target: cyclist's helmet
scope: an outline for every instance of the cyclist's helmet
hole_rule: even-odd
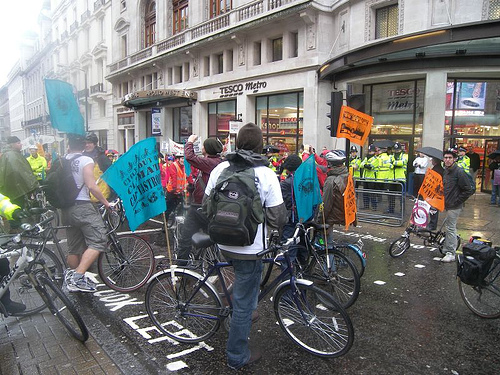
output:
[[[340,165],[345,162],[346,158],[345,152],[342,150],[333,150],[328,152],[325,156],[325,158],[330,165]]]
[[[98,138],[96,134],[92,133],[87,133],[85,139],[86,142],[91,142],[97,145],[98,141]]]

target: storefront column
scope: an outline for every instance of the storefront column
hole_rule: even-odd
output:
[[[426,147],[429,146],[442,149],[444,137],[445,112],[446,100],[446,91],[447,73],[444,71],[432,71],[427,73],[426,80],[424,104],[423,130],[422,141],[422,146]]]

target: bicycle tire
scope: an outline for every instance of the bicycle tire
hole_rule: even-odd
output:
[[[394,258],[400,257],[402,255],[409,249],[410,245],[410,240],[408,237],[402,236],[401,237],[392,242],[389,248],[389,255]]]
[[[27,274],[22,271],[11,283],[9,289],[11,293],[11,298],[15,301],[23,303],[26,307],[24,311],[12,315],[19,317],[29,316],[40,312],[46,308],[46,305],[44,301],[31,283]],[[44,260],[46,265],[50,270],[55,282],[60,286],[62,286],[63,280],[63,266],[59,259],[51,250],[44,248],[40,258]],[[37,262],[32,270],[33,274],[45,273],[45,270],[40,262]],[[25,244],[29,248],[41,247],[40,245],[30,244]]]
[[[356,250],[351,247],[356,245],[344,244],[334,244],[334,251],[338,251],[344,255],[352,261],[356,268],[361,279],[364,274],[366,265],[366,261],[363,257],[363,255],[359,254]]]
[[[274,311],[280,326],[285,332],[289,338],[302,348],[312,354],[323,357],[338,357],[346,354],[352,346],[354,339],[354,329],[351,321],[346,311],[327,293],[313,285],[296,284],[299,293],[293,297],[291,284],[280,289],[274,299]]]
[[[327,269],[326,252],[317,252],[317,257],[313,256],[306,270],[303,275],[305,279],[313,281],[316,286],[330,295],[344,308],[346,309],[353,305],[359,296],[361,281],[355,265],[343,254],[336,252],[329,252],[330,262],[331,269]]]
[[[135,235],[119,235],[111,234],[113,237],[108,244],[109,250],[100,254],[98,260],[98,269],[99,275],[103,282],[111,289],[121,292],[131,292],[139,289],[146,283],[154,272],[155,260],[153,250],[149,243],[140,237]]]
[[[38,275],[37,279],[39,284],[37,287],[37,291],[45,302],[50,311],[64,326],[71,335],[79,341],[84,342],[88,339],[89,334],[85,324],[73,304],[58,286],[49,278],[45,275]]]
[[[463,283],[458,277],[458,285],[460,294],[467,307],[475,314],[483,318],[491,319],[500,318],[500,262],[495,262],[485,279],[485,286],[474,286]]]
[[[189,343],[197,343],[208,339],[219,329],[221,322],[222,303],[215,290],[207,284],[203,284],[196,294],[192,296],[192,287],[202,280],[201,276],[195,276],[182,270],[174,271],[175,284],[170,271],[156,276],[149,284],[145,296],[145,303],[147,312],[151,320],[160,331],[169,337],[180,342]]]

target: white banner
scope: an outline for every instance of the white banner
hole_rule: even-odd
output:
[[[173,141],[173,140],[169,138],[169,146],[168,150],[169,154],[176,155],[174,154],[180,153],[184,153],[184,145]]]

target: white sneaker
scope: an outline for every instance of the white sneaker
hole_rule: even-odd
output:
[[[450,263],[455,261],[455,255],[453,253],[449,252],[447,252],[445,256],[442,259],[441,257],[441,262]]]

